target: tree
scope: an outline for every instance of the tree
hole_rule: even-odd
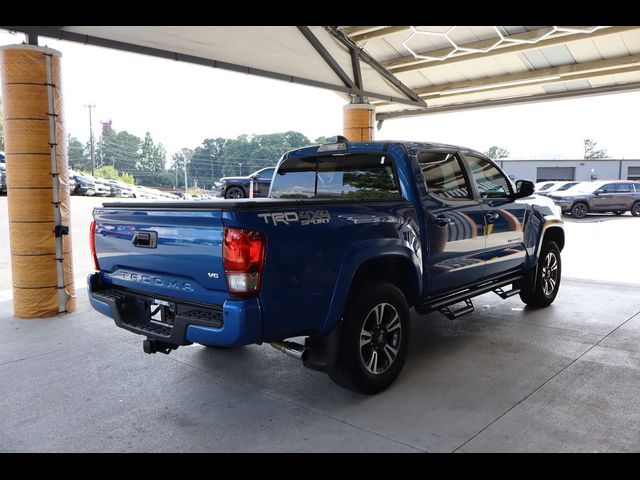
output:
[[[337,139],[338,138],[334,135],[335,136],[328,136],[330,137],[325,136],[321,136],[316,138],[313,142],[314,144],[318,144],[335,143]]]
[[[191,154],[188,158],[188,174],[194,183],[197,179],[199,185],[203,187],[212,185],[214,180],[221,177],[225,174],[224,162],[221,158],[225,151],[228,140],[224,138],[219,137],[204,139],[201,145],[191,152]]]
[[[508,158],[510,154],[510,152],[509,151],[503,148],[494,145],[489,148],[486,152],[484,152],[488,157],[494,160],[502,159],[504,158]]]
[[[110,165],[122,172],[132,172],[137,170],[137,166],[141,153],[142,139],[125,131],[117,132],[113,130],[102,135],[100,139],[97,143],[96,154],[96,162],[98,167],[102,165]]]
[[[135,180],[133,176],[130,174],[125,172],[120,174],[120,181],[124,183],[131,184],[131,185],[135,184]]]
[[[82,143],[77,138],[70,135],[67,136],[67,147],[69,167],[76,170],[90,170],[91,166],[91,159]]]
[[[141,150],[138,162],[136,164],[136,170],[148,172],[161,172],[165,171],[166,152],[162,144],[160,143],[156,146],[149,132],[147,131],[144,139],[141,145]]]
[[[106,165],[99,168],[95,169],[95,176],[101,178],[109,180],[119,180],[119,174],[117,170],[113,166],[109,165]]]
[[[584,159],[590,159],[608,158],[606,148],[601,149],[597,149],[597,142],[593,141],[590,139],[584,139]]]
[[[172,164],[170,169],[174,176],[174,187],[177,188],[181,186],[184,187],[184,171],[185,165],[189,165],[194,154],[194,150],[187,148],[183,148],[178,152],[174,153],[171,160]]]

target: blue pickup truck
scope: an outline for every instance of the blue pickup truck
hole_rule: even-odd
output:
[[[561,279],[561,252],[565,242],[559,209],[549,199],[533,196],[534,183],[521,180],[514,185],[493,161],[477,151],[443,144],[381,141],[317,145],[289,151],[278,162],[268,198],[209,201],[108,202],[95,209],[90,238],[96,272],[88,277],[90,303],[96,310],[114,319],[117,326],[144,336],[143,351],[168,353],[182,345],[196,343],[216,348],[266,343],[302,361],[305,366],[328,373],[337,384],[363,393],[376,393],[388,387],[400,373],[408,352],[411,306],[420,314],[438,310],[451,319],[473,311],[472,297],[492,291],[504,298],[518,294],[525,304],[542,308],[554,302]]]

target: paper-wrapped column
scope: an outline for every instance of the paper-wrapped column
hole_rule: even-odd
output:
[[[367,104],[348,104],[343,106],[343,134],[349,141],[373,141],[374,135],[375,109],[373,105]]]
[[[70,205],[67,158],[60,71],[60,52],[48,48],[28,45],[0,46],[0,67],[5,136],[5,146],[8,192],[8,209],[12,274],[14,316],[22,318],[48,317],[75,310],[70,223]]]

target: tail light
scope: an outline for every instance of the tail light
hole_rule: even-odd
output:
[[[266,239],[264,235],[258,232],[241,229],[225,227],[223,245],[223,263],[229,292],[237,294],[249,294],[259,292],[261,284],[261,277],[264,265],[266,245]]]
[[[96,253],[95,244],[95,234],[96,224],[95,220],[91,222],[90,229],[90,236],[89,240],[90,244],[90,249],[94,264],[94,267],[97,272],[100,268]]]

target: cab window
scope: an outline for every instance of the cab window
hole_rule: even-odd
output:
[[[418,155],[418,161],[428,194],[429,194],[444,200],[467,200],[472,199],[471,192],[460,160],[456,155],[448,153],[430,152],[420,152]]]
[[[510,182],[507,178],[498,168],[488,161],[482,158],[468,155],[464,155],[469,163],[480,194],[482,198],[502,198],[509,197],[512,193]]]

